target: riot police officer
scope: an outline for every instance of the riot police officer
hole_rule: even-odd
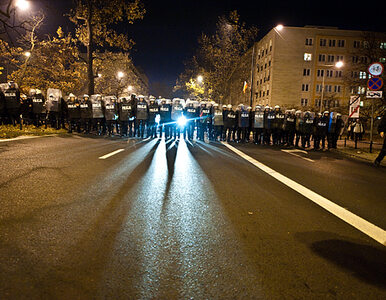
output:
[[[311,147],[311,142],[310,144],[311,139],[311,135],[313,135],[315,130],[314,131],[315,122],[312,114],[308,111],[306,111],[304,115],[303,126],[303,135],[304,137],[302,141],[302,146],[303,148],[307,148]]]
[[[325,141],[328,130],[329,115],[329,111],[325,111],[322,116],[320,113],[317,118],[315,118],[315,128],[314,145],[314,149],[319,151],[320,147],[320,141],[322,145],[322,149],[326,148],[325,147]]]
[[[137,136],[142,138],[144,137],[145,127],[146,127],[149,114],[149,107],[143,95],[138,95],[138,100],[135,107],[135,132],[137,132]]]
[[[43,121],[45,118],[46,108],[45,99],[40,90],[31,89],[30,94],[30,95],[32,99],[32,111],[34,118],[34,123],[36,127],[38,127],[42,125]]]
[[[129,112],[132,111],[132,107],[130,103],[127,101],[126,97],[122,97],[119,99],[118,108],[118,116],[120,131],[120,135],[121,137],[129,135],[128,134],[128,126]]]
[[[16,124],[20,122],[20,108],[21,104],[20,97],[20,92],[16,85],[13,81],[12,81],[8,83],[8,87],[5,91],[4,93],[5,99],[5,106],[7,114],[9,119],[9,123],[15,126]]]
[[[296,138],[295,143],[295,147],[299,148],[299,141],[300,143],[303,139],[303,134],[304,136],[303,129],[303,121],[302,112],[301,110],[297,110],[295,113],[295,132]]]
[[[68,132],[71,133],[75,129],[79,134],[80,132],[80,104],[74,94],[70,93],[68,97],[67,105],[68,121]]]
[[[212,117],[213,131],[212,140],[218,141],[217,140],[223,141],[224,118],[223,111],[219,106],[219,104],[215,103],[213,106],[213,113],[212,111],[213,119]]]
[[[230,103],[228,106],[227,104],[227,109],[226,113],[224,117],[225,135],[227,142],[234,141],[236,140],[236,135],[235,137],[236,132],[237,120],[237,116],[236,112],[232,109],[232,105]]]
[[[48,95],[46,103],[47,116],[50,121],[51,127],[56,129],[60,129],[61,123],[62,102],[62,98],[61,91],[57,89],[48,88],[47,92],[47,96]]]
[[[199,138],[201,141],[205,141],[204,140],[205,133],[211,132],[211,126],[208,125],[212,123],[210,108],[209,102],[203,101],[200,106],[200,111],[199,118],[200,116],[199,123]]]
[[[89,95],[85,94],[85,96],[84,94],[80,103],[80,111],[82,127],[83,131],[87,134],[90,133],[91,129],[92,111],[92,103],[90,99]]]
[[[342,119],[342,115],[339,113],[337,113],[336,116],[336,120],[335,129],[333,133],[332,142],[332,148],[335,149],[337,148],[337,142],[339,138],[339,137],[342,133],[342,131],[344,127],[344,122]]]
[[[253,113],[253,127],[254,133],[253,131],[254,137],[254,143],[256,144],[260,144],[262,143],[262,139],[264,124],[264,113],[262,110],[261,106],[257,105]]]
[[[194,105],[194,102],[190,100],[188,100],[185,108],[184,115],[186,116],[187,120],[187,121],[184,132],[184,138],[187,137],[187,139],[192,140],[193,140],[194,133],[196,120],[198,115],[197,112],[197,110]],[[186,136],[186,132],[187,130],[187,134]]]
[[[248,109],[242,104],[239,105],[238,120],[238,129],[239,127],[238,133],[239,131],[238,138],[238,142],[246,143],[246,137],[249,125],[250,115]]]
[[[264,110],[264,127],[263,140],[264,144],[269,145],[270,145],[271,141],[271,138],[275,121],[276,117],[276,115],[274,111],[273,112],[269,106],[266,106]]]
[[[290,110],[286,112],[286,113],[283,126],[283,144],[285,144],[288,146],[293,146],[294,144],[295,130],[295,117],[294,110]]]
[[[160,130],[160,137],[162,137],[162,131],[164,131],[165,139],[167,139],[169,138],[171,134],[170,132],[171,112],[171,106],[168,100],[167,99],[163,99],[161,100],[160,113],[160,124],[161,122]]]
[[[21,98],[20,115],[21,115],[23,124],[30,125],[32,122],[32,99],[26,95],[25,94],[21,94],[20,100]]]
[[[98,94],[91,96],[92,112],[92,125],[94,130],[96,131],[97,135],[101,135],[105,131],[104,112],[105,108],[103,103],[102,96]]]
[[[129,107],[128,114],[128,135],[129,137],[133,137],[134,134],[135,136],[135,109],[137,101],[137,95],[133,93],[130,97],[129,104],[128,109]]]
[[[156,138],[157,136],[157,127],[156,118],[158,114],[159,116],[159,107],[154,96],[150,96],[149,99],[150,99],[149,110],[148,129],[148,134],[146,134],[152,138]]]
[[[118,113],[118,109],[115,96],[107,96],[104,98],[105,116],[107,131],[108,136],[114,135],[114,125],[116,121]]]
[[[278,105],[277,104],[274,108],[275,118],[273,124],[273,130],[272,134],[273,142],[274,145],[281,145],[283,142],[283,128],[285,116],[282,112],[280,106]]]

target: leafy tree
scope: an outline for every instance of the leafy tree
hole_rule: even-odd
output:
[[[233,11],[227,16],[221,16],[218,20],[215,33],[211,35],[203,33],[199,39],[199,46],[196,53],[190,61],[186,63],[186,68],[184,73],[180,75],[176,88],[185,89],[189,92],[207,97],[212,97],[222,102],[225,97],[229,96],[230,90],[231,78],[242,61],[243,57],[252,46],[257,36],[258,29],[253,26],[248,28],[245,23],[240,21],[240,17],[237,11]],[[197,84],[196,79],[198,75],[204,76],[204,91],[201,90],[202,87]]]
[[[110,48],[113,50],[120,50],[126,52],[131,49],[134,43],[126,34],[120,34],[114,29],[118,25],[123,22],[132,24],[135,20],[142,19],[145,13],[145,10],[140,0],[127,1],[123,0],[75,0],[75,9],[71,10],[70,19],[76,26],[76,32],[75,36],[81,44],[87,47],[87,57],[84,59],[87,64],[88,94],[94,94],[94,79],[98,76],[94,70],[94,61],[97,57],[98,50],[104,48]]]

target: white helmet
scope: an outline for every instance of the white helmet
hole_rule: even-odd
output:
[[[233,107],[231,106],[233,105],[229,104],[228,103],[227,108],[231,109]]]
[[[300,110],[298,110],[294,113],[297,114],[301,114],[303,112]]]
[[[68,97],[69,99],[74,98],[76,98],[74,94],[72,93],[70,93]]]
[[[274,108],[276,109],[280,109],[280,106],[279,105],[275,105]]]

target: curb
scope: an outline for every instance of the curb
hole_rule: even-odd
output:
[[[370,159],[362,157],[358,155],[352,154],[342,151],[338,149],[334,149],[334,152],[341,154],[343,156],[349,157],[355,159],[365,162],[373,163],[374,161]],[[381,166],[386,166],[385,162],[383,162],[382,161]]]

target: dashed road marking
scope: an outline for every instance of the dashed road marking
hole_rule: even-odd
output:
[[[103,160],[108,158],[121,152],[125,150],[123,149],[119,149],[117,150],[116,150],[103,156],[102,156],[98,158]]]
[[[315,162],[314,160],[304,157],[298,154],[296,154],[296,152],[308,154],[308,152],[306,151],[300,150],[294,149],[296,150],[288,150],[282,149],[281,151],[285,152],[289,154],[303,159],[310,162]]]
[[[227,143],[222,142],[223,145],[258,168],[295,191],[302,195],[329,212],[344,221],[386,247],[386,231],[379,227],[356,215],[344,208],[338,205],[324,197],[307,188],[287,177],[281,174],[260,162],[247,155],[241,151],[232,146]]]

